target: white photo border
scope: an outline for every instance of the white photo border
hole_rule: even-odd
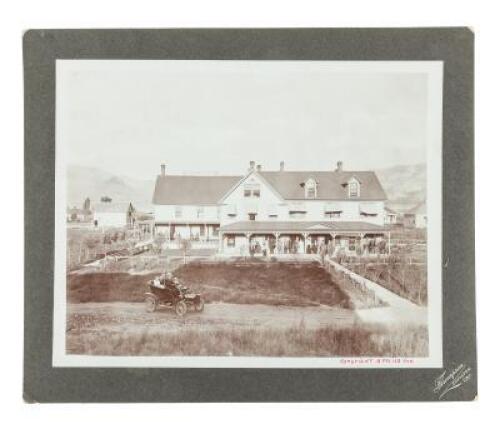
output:
[[[126,66],[126,63],[177,62],[181,60],[61,60],[56,61],[56,90],[55,189],[54,288],[53,341],[52,366],[57,367],[104,367],[171,368],[338,368],[342,369],[365,368],[441,368],[443,360],[442,305],[442,142],[443,104],[443,61],[314,61],[314,63],[324,63],[333,67],[332,71],[345,72],[425,73],[428,77],[427,166],[427,214],[428,218],[427,235],[428,311],[429,356],[424,358],[342,357],[309,357],[305,358],[275,357],[243,357],[103,356],[75,355],[66,354],[66,166],[66,150],[61,138],[65,124],[65,95],[63,90],[66,72],[77,70],[80,64],[94,61],[111,63],[115,66]],[[223,60],[241,63],[268,63],[272,61]],[[311,61],[292,61],[296,63]],[[182,60],[192,62],[198,60]]]

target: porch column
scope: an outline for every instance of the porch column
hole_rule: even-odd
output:
[[[252,234],[252,233],[247,232],[244,234],[246,238],[246,251],[247,255],[250,255],[250,241]]]
[[[219,253],[223,253],[224,249],[224,233],[220,232],[219,233]]]
[[[302,235],[304,238],[304,246],[303,253],[306,254],[307,252],[307,244],[306,242],[309,237],[310,234],[306,233],[302,233]]]
[[[280,233],[276,232],[273,233],[273,234],[275,238],[275,244],[274,253],[277,254],[282,253],[279,250],[279,243]]]
[[[388,235],[388,253],[390,256],[391,252],[391,233],[389,230]]]
[[[208,242],[208,230],[206,222],[204,225],[205,238],[205,242]]]
[[[334,256],[336,249],[336,238],[337,234],[335,233],[330,233],[330,235],[332,239],[332,243],[330,248],[332,253],[328,252],[329,256]]]

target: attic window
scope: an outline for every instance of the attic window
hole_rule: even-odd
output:
[[[360,195],[360,185],[358,181],[354,179],[348,183],[348,194],[349,198],[353,198],[361,196]]]
[[[246,184],[244,187],[244,197],[254,197],[259,198],[260,196],[260,185],[258,184]]]
[[[317,183],[313,179],[309,179],[305,184],[305,198],[308,199],[313,199],[317,197]]]

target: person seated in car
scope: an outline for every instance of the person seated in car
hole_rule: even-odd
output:
[[[174,286],[175,284],[174,279],[175,279],[172,274],[173,273],[168,272],[168,273],[160,275],[153,280],[153,285],[158,288],[160,289],[164,289],[169,286]]]
[[[152,286],[156,287],[157,288],[164,289],[164,286],[162,280],[162,276],[158,276],[152,280]]]

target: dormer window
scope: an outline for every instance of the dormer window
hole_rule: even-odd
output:
[[[348,183],[348,197],[351,198],[355,198],[360,196],[360,183],[356,178],[352,178]]]
[[[305,198],[308,199],[315,199],[317,196],[317,184],[315,180],[311,179],[309,179],[305,184]]]

